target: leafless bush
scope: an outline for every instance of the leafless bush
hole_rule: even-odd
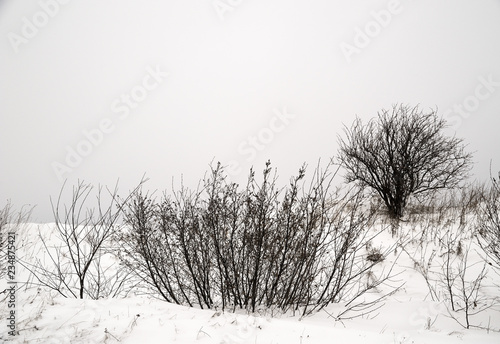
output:
[[[443,301],[451,318],[465,328],[478,327],[486,327],[475,316],[485,312],[494,307],[498,304],[498,299],[486,293],[491,284],[487,279],[487,266],[478,254],[474,263],[470,263],[470,257],[472,253],[477,253],[474,248],[475,238],[475,216],[484,198],[484,188],[480,185],[471,185],[466,188],[445,194],[435,209],[434,213],[419,216],[417,221],[412,223],[415,229],[406,235],[413,236],[407,241],[413,245],[408,245],[403,248],[413,260],[415,269],[424,277],[428,287],[430,297],[435,301]]]
[[[106,189],[109,197],[109,204],[104,205],[103,187],[98,188],[96,196],[97,207],[88,207],[89,198],[92,193],[93,186],[80,181],[72,190],[72,197],[69,205],[62,205],[61,201],[64,185],[61,189],[57,202],[52,204],[56,230],[55,234],[56,240],[47,238],[48,233],[38,233],[45,254],[41,257],[36,257],[34,261],[24,261],[20,262],[31,272],[37,284],[47,287],[66,297],[84,298],[86,296],[95,299],[103,297],[116,296],[122,289],[127,280],[127,271],[115,268],[113,274],[109,271],[113,261],[113,257],[108,246],[111,235],[118,227],[117,222],[124,204],[128,199],[120,201],[117,194],[117,187],[113,190]]]
[[[495,306],[498,302],[497,298],[488,296],[483,292],[486,288],[487,264],[481,261],[471,264],[469,262],[469,255],[471,252],[471,240],[466,241],[454,235],[448,234],[445,244],[446,250],[444,254],[444,263],[441,276],[441,283],[444,287],[446,304],[450,316],[462,326],[467,329],[472,327],[479,328],[485,328],[484,324],[474,322],[474,316],[479,314]]]
[[[494,266],[497,270],[500,269],[500,171],[497,179],[491,177],[492,183],[488,193],[480,209],[478,216],[478,224],[479,242],[481,246],[486,253],[489,261],[489,264]]]
[[[29,222],[34,207],[28,206],[24,206],[17,212],[9,200],[6,204],[0,211],[0,278],[4,277],[6,273],[6,267],[8,251],[7,246],[8,232],[13,232],[17,236],[20,229]],[[16,240],[15,244],[17,249],[19,249],[20,241]],[[16,261],[18,260],[19,256],[17,256]]]
[[[140,192],[136,193],[128,204],[125,217],[128,227],[124,227],[118,238],[122,246],[120,256],[124,264],[133,271],[156,293],[167,301],[205,308],[242,309],[254,312],[261,307],[297,311],[308,314],[333,302],[361,300],[360,296],[386,281],[389,275],[377,276],[376,281],[364,285],[360,283],[377,263],[366,260],[361,253],[365,243],[376,236],[367,234],[375,214],[362,210],[363,192],[348,193],[341,197],[331,190],[331,182],[336,172],[331,172],[331,164],[321,172],[318,166],[309,186],[304,189],[305,167],[301,168],[297,176],[291,179],[288,187],[279,189],[276,185],[277,178],[268,161],[262,175],[262,181],[258,182],[252,169],[244,189],[228,181],[220,164],[213,168],[203,182],[201,189],[192,191],[183,188],[170,198],[165,195],[159,203],[153,198]]]

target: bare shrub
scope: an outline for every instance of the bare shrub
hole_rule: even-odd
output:
[[[444,257],[444,264],[442,270],[440,281],[445,291],[445,299],[449,315],[463,327],[467,329],[472,328],[485,328],[485,324],[477,323],[473,321],[475,316],[493,307],[498,303],[497,299],[484,293],[488,286],[486,282],[487,271],[487,263],[480,261],[473,264],[469,263],[469,256],[471,252],[471,247],[472,239],[466,240],[454,234],[447,233],[444,243],[445,250]]]
[[[109,203],[104,205],[103,187],[99,186],[96,195],[97,207],[88,207],[89,198],[93,190],[92,186],[81,181],[73,187],[71,200],[69,205],[61,205],[61,197],[64,190],[64,184],[56,203],[52,203],[55,225],[55,234],[56,240],[47,238],[47,233],[38,233],[45,254],[41,257],[35,257],[35,261],[20,261],[31,272],[37,284],[47,287],[66,297],[84,298],[84,296],[94,299],[116,296],[127,281],[127,272],[121,269],[116,269],[110,274],[110,267],[113,263],[113,257],[108,246],[111,235],[118,229],[118,221],[123,205],[128,199],[120,201],[117,194],[117,186],[112,190],[106,189],[109,199]]]
[[[191,191],[183,188],[171,197],[164,195],[160,202],[146,194],[137,191],[128,203],[125,217],[128,227],[123,227],[118,238],[121,245],[120,256],[123,264],[145,281],[151,292],[168,301],[202,308],[243,309],[254,312],[262,307],[309,314],[333,302],[351,302],[349,310],[355,314],[354,304],[362,305],[361,296],[387,281],[388,274],[382,274],[367,284],[360,283],[376,263],[366,260],[361,252],[365,244],[380,232],[369,235],[368,230],[373,222],[374,214],[363,209],[363,192],[347,192],[341,197],[339,191],[331,190],[331,184],[337,170],[332,173],[330,164],[323,170],[317,168],[308,187],[304,189],[305,167],[302,167],[286,188],[276,187],[277,176],[268,161],[259,183],[252,169],[244,189],[228,181],[220,164],[212,168],[199,190]]]
[[[478,216],[478,224],[479,242],[482,248],[487,255],[490,265],[493,265],[497,270],[500,269],[500,171],[498,177],[499,178],[491,178],[492,183],[481,207]]]
[[[477,253],[474,246],[475,240],[475,225],[476,213],[481,206],[484,196],[484,186],[477,184],[457,190],[453,190],[444,194],[435,207],[434,213],[421,215],[416,222],[411,222],[415,229],[407,235],[414,235],[408,242],[412,244],[402,247],[413,261],[415,269],[424,277],[428,287],[430,297],[435,301],[443,301],[449,316],[466,329],[473,328],[485,328],[485,324],[481,323],[477,315],[484,313],[498,305],[498,298],[486,292],[492,285],[487,276],[487,265],[478,254],[474,264],[470,262],[472,253]]]
[[[6,264],[9,260],[7,256],[11,253],[8,246],[8,233],[13,233],[13,235],[17,236],[20,229],[29,222],[34,207],[28,206],[23,206],[20,210],[16,211],[10,201],[8,201],[0,211],[0,278],[4,277],[6,273]],[[19,249],[20,241],[16,240],[14,248]],[[14,261],[19,259],[18,255]]]

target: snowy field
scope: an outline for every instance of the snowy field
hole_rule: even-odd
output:
[[[192,308],[177,305],[156,299],[148,295],[134,295],[133,291],[126,297],[95,300],[85,299],[65,298],[52,291],[25,282],[36,282],[27,270],[17,263],[16,318],[16,336],[9,336],[8,319],[8,286],[4,277],[0,283],[1,296],[0,311],[2,321],[0,335],[1,342],[10,341],[17,343],[270,343],[436,343],[500,343],[500,310],[496,299],[499,293],[500,276],[490,268],[482,282],[477,299],[472,307],[482,307],[479,302],[492,300],[492,306],[470,317],[471,329],[465,329],[461,324],[465,324],[464,311],[451,311],[445,294],[437,281],[429,282],[441,301],[431,301],[430,288],[422,274],[417,271],[418,262],[429,262],[429,271],[439,272],[442,268],[443,249],[430,237],[437,235],[421,224],[409,222],[403,225],[395,239],[388,230],[377,238],[373,245],[379,247],[389,247],[397,241],[405,242],[404,251],[400,248],[376,266],[380,269],[388,268],[395,262],[396,283],[404,284],[397,292],[387,298],[380,309],[373,313],[352,319],[339,320],[336,315],[343,310],[341,304],[332,304],[318,312],[306,317],[269,310],[260,310],[253,315],[245,311],[225,312]],[[50,243],[54,241],[54,224],[28,224],[19,226],[16,230],[17,259],[32,262],[38,259],[45,259],[39,233]],[[471,281],[481,272],[483,259],[474,239],[462,235],[461,240],[463,248],[471,244],[467,257],[468,271]],[[375,289],[369,297],[376,297],[385,290]],[[109,261],[112,270],[117,265]]]

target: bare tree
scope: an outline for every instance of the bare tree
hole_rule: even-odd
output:
[[[400,219],[410,196],[422,196],[436,190],[456,187],[467,176],[471,166],[472,155],[466,152],[462,140],[454,137],[445,137],[442,132],[446,125],[446,121],[438,116],[434,110],[425,113],[416,106],[394,105],[392,110],[382,110],[375,119],[370,120],[365,126],[358,117],[351,127],[345,129],[346,139],[339,138],[340,163],[347,169],[346,181],[359,183],[370,187],[382,198],[391,216]]]

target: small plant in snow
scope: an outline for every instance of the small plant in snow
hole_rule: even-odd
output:
[[[385,260],[385,255],[381,252],[380,248],[371,248],[368,253],[366,259],[371,262],[375,263],[379,263]]]

